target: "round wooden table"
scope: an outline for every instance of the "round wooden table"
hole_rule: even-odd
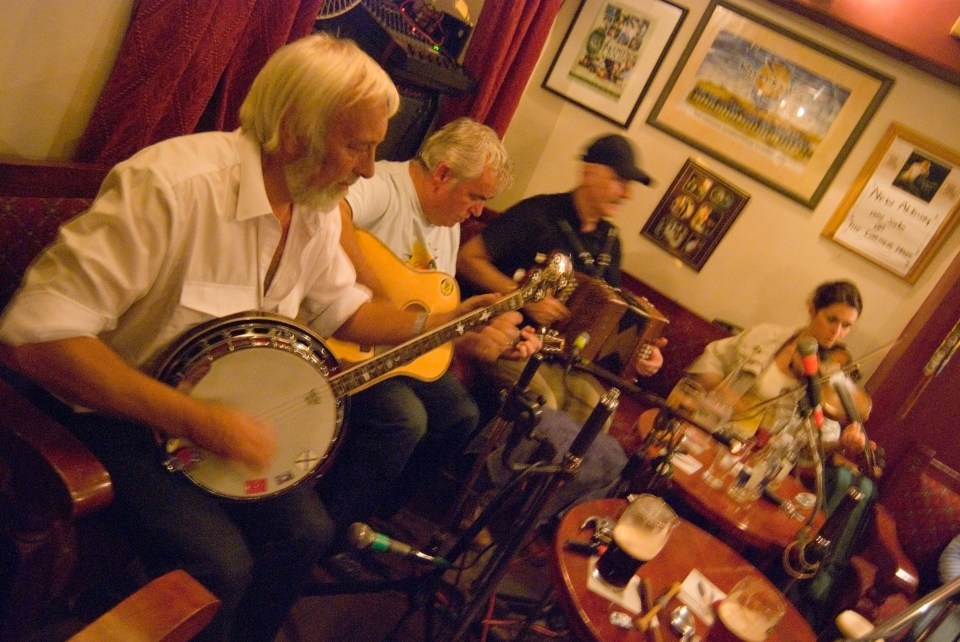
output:
[[[559,524],[551,558],[556,592],[571,628],[581,640],[603,642],[648,642],[647,634],[637,630],[620,628],[610,622],[610,614],[615,611],[627,613],[625,608],[589,589],[587,585],[590,558],[586,555],[569,550],[565,544],[570,540],[588,542],[592,530],[581,531],[580,527],[589,516],[617,517],[626,505],[624,499],[602,499],[585,502],[570,509]],[[681,520],[664,549],[652,560],[641,566],[638,576],[650,579],[654,597],[662,595],[673,582],[682,582],[691,570],[696,569],[721,590],[727,592],[745,575],[751,574],[763,577],[760,571],[723,542],[685,520]],[[781,622],[768,638],[768,642],[815,642],[816,635],[794,606],[785,597],[786,612]],[[664,642],[674,642],[680,639],[668,625],[670,612],[682,603],[674,597],[661,611],[658,618]],[[696,633],[703,637],[708,628],[697,618]]]
[[[726,485],[718,491],[702,481],[702,475],[712,462],[719,444],[706,433],[695,426],[689,425],[684,440],[703,447],[702,452],[690,455],[700,462],[701,467],[689,474],[675,464],[672,479],[672,487],[676,489],[680,499],[709,523],[718,527],[722,536],[739,550],[749,547],[755,549],[762,557],[778,558],[804,525],[809,512],[803,512],[803,522],[793,518],[771,501],[763,498],[747,503],[739,503],[726,496]],[[799,493],[810,491],[791,475],[787,475],[775,493],[784,499],[793,500]],[[654,409],[645,412],[638,418],[637,425],[638,432],[645,436],[651,428],[658,411]],[[824,522],[826,516],[821,511],[812,522],[811,534],[815,533]]]

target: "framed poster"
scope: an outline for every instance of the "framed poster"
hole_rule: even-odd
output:
[[[909,282],[914,283],[957,222],[960,212],[960,153],[897,123],[892,123],[821,234],[858,253]]]
[[[689,158],[643,228],[641,234],[684,262],[699,271],[751,197]]]
[[[894,83],[891,78],[771,22],[721,0],[710,4],[688,47],[649,116],[647,122],[812,209],[818,203],[847,155]]]
[[[622,127],[629,126],[650,83],[687,13],[687,9],[666,0],[583,0],[543,83],[543,87]]]

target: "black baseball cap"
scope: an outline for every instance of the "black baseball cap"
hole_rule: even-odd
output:
[[[620,178],[639,182],[645,185],[651,185],[651,179],[647,174],[637,167],[633,148],[629,140],[620,135],[612,134],[598,138],[590,144],[582,158],[583,162],[602,164],[612,168]]]

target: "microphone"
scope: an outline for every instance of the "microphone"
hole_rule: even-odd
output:
[[[797,344],[797,350],[801,357],[801,362],[807,387],[807,402],[811,410],[814,422],[818,429],[823,429],[823,411],[821,403],[821,393],[819,381],[818,344],[814,337],[802,337]]]
[[[392,539],[385,535],[375,531],[366,524],[361,522],[355,522],[348,528],[348,537],[351,545],[360,550],[368,549],[380,553],[388,552],[410,557],[442,567],[449,566],[449,562],[443,558],[429,555],[420,551],[408,544]]]
[[[571,349],[566,366],[568,370],[576,363],[580,361],[580,356],[583,350],[589,342],[591,338],[589,332],[583,331],[578,334],[572,342]]]

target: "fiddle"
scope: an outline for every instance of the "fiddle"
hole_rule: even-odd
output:
[[[868,419],[872,408],[872,398],[858,383],[860,376],[856,363],[847,349],[839,344],[829,348],[819,348],[819,364],[821,381],[830,381],[831,385],[821,387],[821,401],[824,413],[827,417],[844,424],[856,421],[862,423]],[[838,385],[843,385],[849,393],[856,412],[848,412],[837,390]],[[841,382],[836,375],[842,375],[846,382]]]
[[[872,408],[872,400],[867,392],[857,383],[860,377],[856,363],[850,353],[841,344],[828,348],[818,347],[818,380],[820,384],[820,402],[824,415],[842,424],[857,423],[863,431],[865,442],[860,463],[846,462],[873,480],[877,480],[882,473],[884,456],[883,449],[872,443],[867,434],[864,422],[868,417]],[[845,460],[842,455],[836,454],[835,457]]]
[[[821,349],[820,370],[830,385],[821,387],[821,402],[825,415],[841,423],[859,423],[865,439],[862,461],[857,467],[859,471],[875,481],[881,476],[884,465],[883,449],[873,444],[867,435],[864,423],[872,408],[872,401],[868,394],[856,383],[860,376],[850,354],[843,346],[834,346],[833,348]]]

